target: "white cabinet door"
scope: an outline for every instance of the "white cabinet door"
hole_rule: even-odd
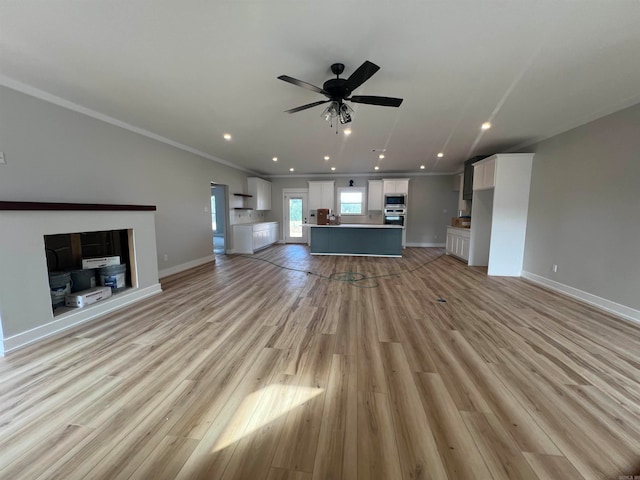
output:
[[[309,182],[308,198],[309,202],[309,209],[314,211],[321,207],[322,199],[322,187],[321,182]]]
[[[382,180],[369,180],[368,185],[368,211],[383,211],[383,184]]]
[[[455,253],[455,237],[456,236],[451,233],[447,233],[446,242],[446,250],[447,254],[451,254]]]
[[[470,231],[458,230],[451,228],[447,228],[446,247],[446,253],[455,256],[468,262],[469,257],[470,235]]]
[[[322,208],[334,210],[335,208],[334,195],[334,181],[309,181],[309,192],[308,196],[309,204],[309,210],[312,211]]]
[[[271,210],[271,201],[272,187],[271,182],[264,181],[263,186],[263,193],[262,197],[263,201],[263,210]]]
[[[271,210],[271,184],[272,183],[257,177],[247,177],[248,189],[248,193],[253,196],[250,200],[250,206],[256,210]]]
[[[408,194],[409,186],[409,179],[383,179],[383,190],[385,195],[390,194]]]
[[[460,251],[460,257],[468,261],[469,257],[469,252],[470,238],[460,237],[461,242]]]
[[[495,169],[496,167],[495,158],[492,158],[478,162],[479,163],[474,164],[474,169],[473,190],[480,190],[492,188],[495,186]]]

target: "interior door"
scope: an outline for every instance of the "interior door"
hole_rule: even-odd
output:
[[[285,192],[283,195],[283,227],[285,243],[307,243],[308,233],[308,228],[301,226],[307,223],[308,219],[307,204],[307,192]]]

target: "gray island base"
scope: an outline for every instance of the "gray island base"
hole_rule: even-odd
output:
[[[304,225],[310,229],[310,254],[315,255],[375,256],[394,257],[402,257],[402,227],[394,225],[347,224],[339,225]]]

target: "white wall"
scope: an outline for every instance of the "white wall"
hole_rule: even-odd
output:
[[[246,173],[118,127],[7,88],[0,86],[0,150],[6,154],[7,165],[0,165],[0,201],[30,201],[143,204],[156,205],[156,237],[159,271],[167,271],[212,255],[212,239],[210,207],[210,181],[227,184],[230,192],[244,192],[246,181]]]
[[[535,146],[524,262],[524,270],[539,280],[552,282],[569,287],[569,293],[578,294],[582,292],[640,311],[640,103],[545,141]],[[558,264],[557,274],[552,272],[552,264]]]

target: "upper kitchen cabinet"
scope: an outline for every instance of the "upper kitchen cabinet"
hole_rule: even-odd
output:
[[[481,190],[495,187],[496,156],[493,156],[480,161],[474,164],[473,185],[473,190]]]
[[[464,162],[464,172],[463,195],[463,200],[472,200],[473,195],[474,183],[474,164],[479,161],[488,157],[484,156],[476,156]]]
[[[383,211],[383,180],[368,180],[368,211]]]
[[[384,195],[391,194],[403,194],[407,195],[409,192],[409,181],[408,177],[403,179],[383,179],[383,187]]]
[[[253,196],[250,200],[251,207],[255,210],[271,210],[271,184],[272,183],[257,177],[247,177],[248,187],[248,193]]]
[[[469,257],[469,266],[488,266],[487,275],[506,276],[520,276],[522,272],[532,166],[534,153],[498,154],[477,163],[474,182],[479,188],[474,190],[471,219],[471,239]]]
[[[309,189],[308,195],[309,205],[309,210],[314,211],[318,209],[329,209],[333,211],[335,208],[335,194],[334,181],[308,181]]]

